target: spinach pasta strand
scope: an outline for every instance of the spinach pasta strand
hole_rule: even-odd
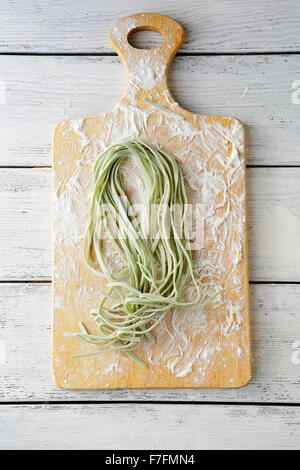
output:
[[[188,202],[182,173],[179,165],[172,156],[148,143],[135,139],[125,143],[113,145],[100,155],[94,166],[94,190],[84,244],[83,253],[86,264],[98,275],[107,279],[107,292],[100,292],[102,297],[98,307],[92,314],[99,327],[100,336],[90,335],[84,325],[80,324],[81,333],[66,335],[79,338],[97,348],[96,352],[74,356],[81,357],[96,355],[104,351],[113,350],[122,351],[142,366],[146,366],[132,351],[138,347],[145,338],[155,343],[151,331],[163,321],[170,309],[177,307],[187,308],[200,302],[200,290],[194,277],[191,252],[186,220]],[[145,201],[145,207],[143,219],[139,221],[131,202],[125,191],[122,171],[123,163],[129,158],[133,160],[142,176]],[[111,243],[122,262],[123,267],[116,272],[110,267],[109,258],[105,255],[104,238]],[[184,287],[188,279],[192,279],[195,289],[195,298],[189,302],[182,301]]]

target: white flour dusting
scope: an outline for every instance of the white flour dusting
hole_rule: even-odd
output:
[[[171,152],[180,163],[184,174],[189,201],[204,206],[205,240],[202,249],[193,253],[194,270],[203,294],[203,301],[219,293],[212,308],[196,308],[186,311],[174,310],[155,332],[157,347],[146,340],[140,350],[149,366],[159,366],[161,370],[167,369],[179,379],[193,374],[194,383],[201,385],[208,371],[221,356],[224,346],[238,359],[242,359],[247,348],[247,338],[242,339],[242,344],[235,344],[231,339],[244,323],[247,300],[242,284],[247,274],[239,269],[244,258],[243,247],[245,243],[245,216],[244,159],[243,155],[244,135],[242,127],[237,120],[229,127],[197,115],[193,123],[187,120],[177,120],[156,109],[145,105],[145,110],[127,103],[128,96],[135,96],[140,86],[153,88],[161,77],[159,69],[149,72],[145,63],[143,76],[136,73],[127,93],[119,105],[111,112],[94,119],[90,125],[84,120],[68,120],[63,127],[67,147],[68,133],[75,132],[82,157],[78,163],[70,161],[70,168],[65,168],[64,154],[55,166],[56,177],[54,203],[55,227],[55,257],[64,259],[63,263],[55,264],[54,278],[66,292],[75,279],[78,285],[76,299],[70,299],[68,294],[56,300],[55,308],[66,316],[70,304],[75,302],[79,318],[83,318],[93,308],[98,297],[95,279],[86,286],[80,248],[88,213],[92,189],[92,170],[94,162],[101,152],[113,144],[129,138],[140,137]],[[117,362],[108,363],[105,369],[99,365],[98,376],[117,374],[122,377],[124,363],[128,368],[128,360],[119,355]],[[131,168],[124,168],[123,172],[126,182],[142,190],[142,182]],[[109,253],[112,265],[119,266],[120,261],[112,249]],[[185,288],[185,298],[193,299],[194,290],[191,284]],[[163,96],[167,103],[172,102],[174,110],[178,106],[166,91]],[[83,345],[82,350],[89,352],[88,346]],[[211,339],[217,335],[219,339],[217,343]]]

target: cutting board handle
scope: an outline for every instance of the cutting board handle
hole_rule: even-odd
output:
[[[168,16],[154,13],[141,13],[123,18],[112,27],[108,35],[111,45],[122,59],[127,70],[128,78],[128,88],[132,87],[139,88],[144,91],[158,88],[161,93],[167,86],[167,75],[170,64],[174,56],[184,42],[184,31],[180,24]],[[140,30],[151,30],[160,33],[164,39],[163,43],[159,46],[152,49],[137,49],[130,45],[128,41],[129,36],[134,32]]]

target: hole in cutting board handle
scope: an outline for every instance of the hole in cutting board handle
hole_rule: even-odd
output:
[[[137,29],[129,33],[128,37],[128,41],[131,46],[137,49],[151,50],[160,46],[164,41],[163,36],[158,32],[153,30],[143,29]]]

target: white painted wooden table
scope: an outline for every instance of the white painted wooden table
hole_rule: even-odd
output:
[[[80,448],[144,448],[157,449],[252,448],[300,448],[300,24],[300,0],[232,0],[162,1],[60,0],[44,1],[0,0],[0,383],[0,448]],[[107,42],[106,31],[120,16],[150,10],[170,15],[179,21],[186,29],[186,42],[171,67],[170,82],[172,93],[182,105],[192,111],[207,114],[235,115],[246,124],[248,145],[248,199],[254,374],[251,384],[245,389],[224,391],[204,390],[65,392],[55,389],[50,372],[51,292],[51,220],[50,209],[51,187],[51,133],[55,123],[68,117],[81,117],[100,113],[113,106],[122,94],[125,78],[123,67]],[[153,45],[152,35],[141,39],[141,44]]]

